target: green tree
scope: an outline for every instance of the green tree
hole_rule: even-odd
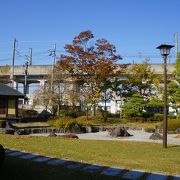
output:
[[[132,94],[137,93],[144,96],[150,96],[148,95],[152,94],[153,88],[152,84],[154,80],[155,76],[154,72],[151,70],[151,66],[146,59],[142,64],[133,64],[129,70],[128,73],[127,78],[128,78],[126,83],[129,84],[129,88]]]
[[[155,88],[155,84],[159,84],[160,82],[160,77],[156,75],[155,74],[147,60],[145,60],[142,64],[138,64],[126,65],[125,71],[126,77],[123,79],[116,78],[116,79],[114,82],[112,87],[113,91],[115,91],[117,96],[126,97],[130,97],[135,93],[137,93],[145,97],[146,95],[147,97],[154,93]]]
[[[172,81],[168,84],[167,93],[168,91],[168,96],[169,106],[171,106],[175,111],[177,115],[177,117],[179,116],[179,112],[178,108],[180,104],[180,84],[178,83],[176,82],[178,81]]]
[[[157,108],[162,107],[162,98],[163,97],[158,94],[162,89],[161,84],[162,77],[160,75],[156,75],[152,69],[151,70],[151,65],[149,64],[147,60],[146,60],[141,64],[136,64],[130,65],[129,69],[126,73],[128,77],[124,80],[117,80],[114,85],[115,89],[117,95],[121,96],[121,98],[126,98],[127,100],[127,106],[126,103],[123,107],[123,111],[125,114],[125,116],[130,116],[135,117],[136,114],[138,117],[147,116],[148,114],[148,108]],[[137,107],[138,108],[134,108],[130,109],[132,105],[133,102]],[[139,103],[140,99],[142,101],[140,105]],[[137,99],[137,104],[136,102]]]
[[[142,117],[144,116],[145,112],[144,112],[146,105],[145,99],[138,93],[133,94],[131,97],[128,98],[128,102],[122,106],[123,112],[123,116],[124,114],[125,118],[129,118]]]
[[[180,82],[180,52],[177,53],[176,62],[176,68],[175,72],[176,76],[176,80],[179,84]]]

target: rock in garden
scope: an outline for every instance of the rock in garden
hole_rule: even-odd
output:
[[[5,134],[10,134],[14,135],[15,131],[15,130],[11,128],[7,128],[6,130],[5,128]]]
[[[23,129],[17,129],[19,130],[15,130],[14,135],[26,135],[30,134],[27,130]]]
[[[7,121],[6,123],[5,134],[13,134],[14,136],[15,130],[15,126],[14,126],[9,122]]]
[[[56,133],[52,132],[47,136],[50,137],[56,137],[58,135]]]
[[[0,143],[0,166],[1,166],[4,160],[5,156],[5,151],[2,145]]]
[[[75,134],[69,133],[71,134],[67,134],[61,135],[58,137],[69,138],[79,139],[77,135]]]
[[[126,129],[123,127],[118,127],[113,129],[112,129],[110,133],[110,136],[115,137],[123,137],[132,136],[132,135],[128,133]]]
[[[157,131],[153,128],[145,128],[144,131],[150,133],[155,133]]]
[[[180,133],[180,128],[177,128],[176,131],[177,134]]]
[[[86,133],[86,129],[83,127],[77,124],[72,124],[71,127],[68,128],[67,132],[78,134],[82,133]]]
[[[99,127],[93,126],[85,126],[86,132],[86,133],[99,132]]]
[[[91,133],[92,132],[92,128],[93,127],[89,126],[84,127],[86,128],[86,133]]]
[[[158,133],[153,133],[149,138],[149,139],[154,140],[162,140],[162,135]]]

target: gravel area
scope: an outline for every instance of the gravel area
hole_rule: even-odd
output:
[[[107,131],[100,132],[94,133],[90,133],[78,134],[76,135],[80,138],[79,139],[98,140],[125,140],[136,141],[153,142],[157,142],[161,143],[163,141],[159,140],[150,140],[149,138],[152,134],[153,133],[149,133],[142,131],[144,130],[128,130],[129,133],[133,135],[134,136],[126,137],[119,137],[115,138],[111,137]],[[180,145],[180,138],[174,138],[180,134],[168,134],[168,142],[169,144],[173,144]],[[48,134],[30,134],[33,136],[48,136]],[[62,135],[62,133],[57,133],[57,135]]]

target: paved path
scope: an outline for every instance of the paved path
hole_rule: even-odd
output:
[[[28,159],[34,162],[39,163],[45,163],[51,166],[63,166],[71,171],[77,169],[81,169],[81,171],[84,171],[92,174],[95,173],[99,173],[102,175],[113,177],[114,176],[119,177],[119,179],[128,179],[135,180],[140,178],[146,180],[166,180],[170,178],[170,179],[175,180],[180,180],[180,175],[174,176],[170,176],[160,173],[152,172],[154,173],[145,173],[144,171],[138,170],[127,170],[122,168],[110,167],[106,167],[98,165],[88,164],[83,163],[79,162],[74,162],[62,159],[60,159],[49,157],[41,156],[37,154],[33,154],[21,151],[14,150],[10,149],[5,149],[6,155],[11,157],[15,157],[23,159]]]

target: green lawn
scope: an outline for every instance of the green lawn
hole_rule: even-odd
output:
[[[10,148],[14,148],[18,150],[25,150],[34,153],[38,153],[42,155],[60,158],[64,158],[69,160],[86,162],[92,164],[99,164],[107,166],[114,166],[123,167],[127,169],[142,169],[148,172],[154,171],[163,172],[172,175],[176,174],[180,174],[180,146],[169,146],[168,149],[163,149],[161,144],[156,143],[152,143],[121,141],[103,141],[87,140],[65,139],[60,138],[40,137],[28,137],[18,136],[4,135],[0,135],[0,143],[4,146]]]

